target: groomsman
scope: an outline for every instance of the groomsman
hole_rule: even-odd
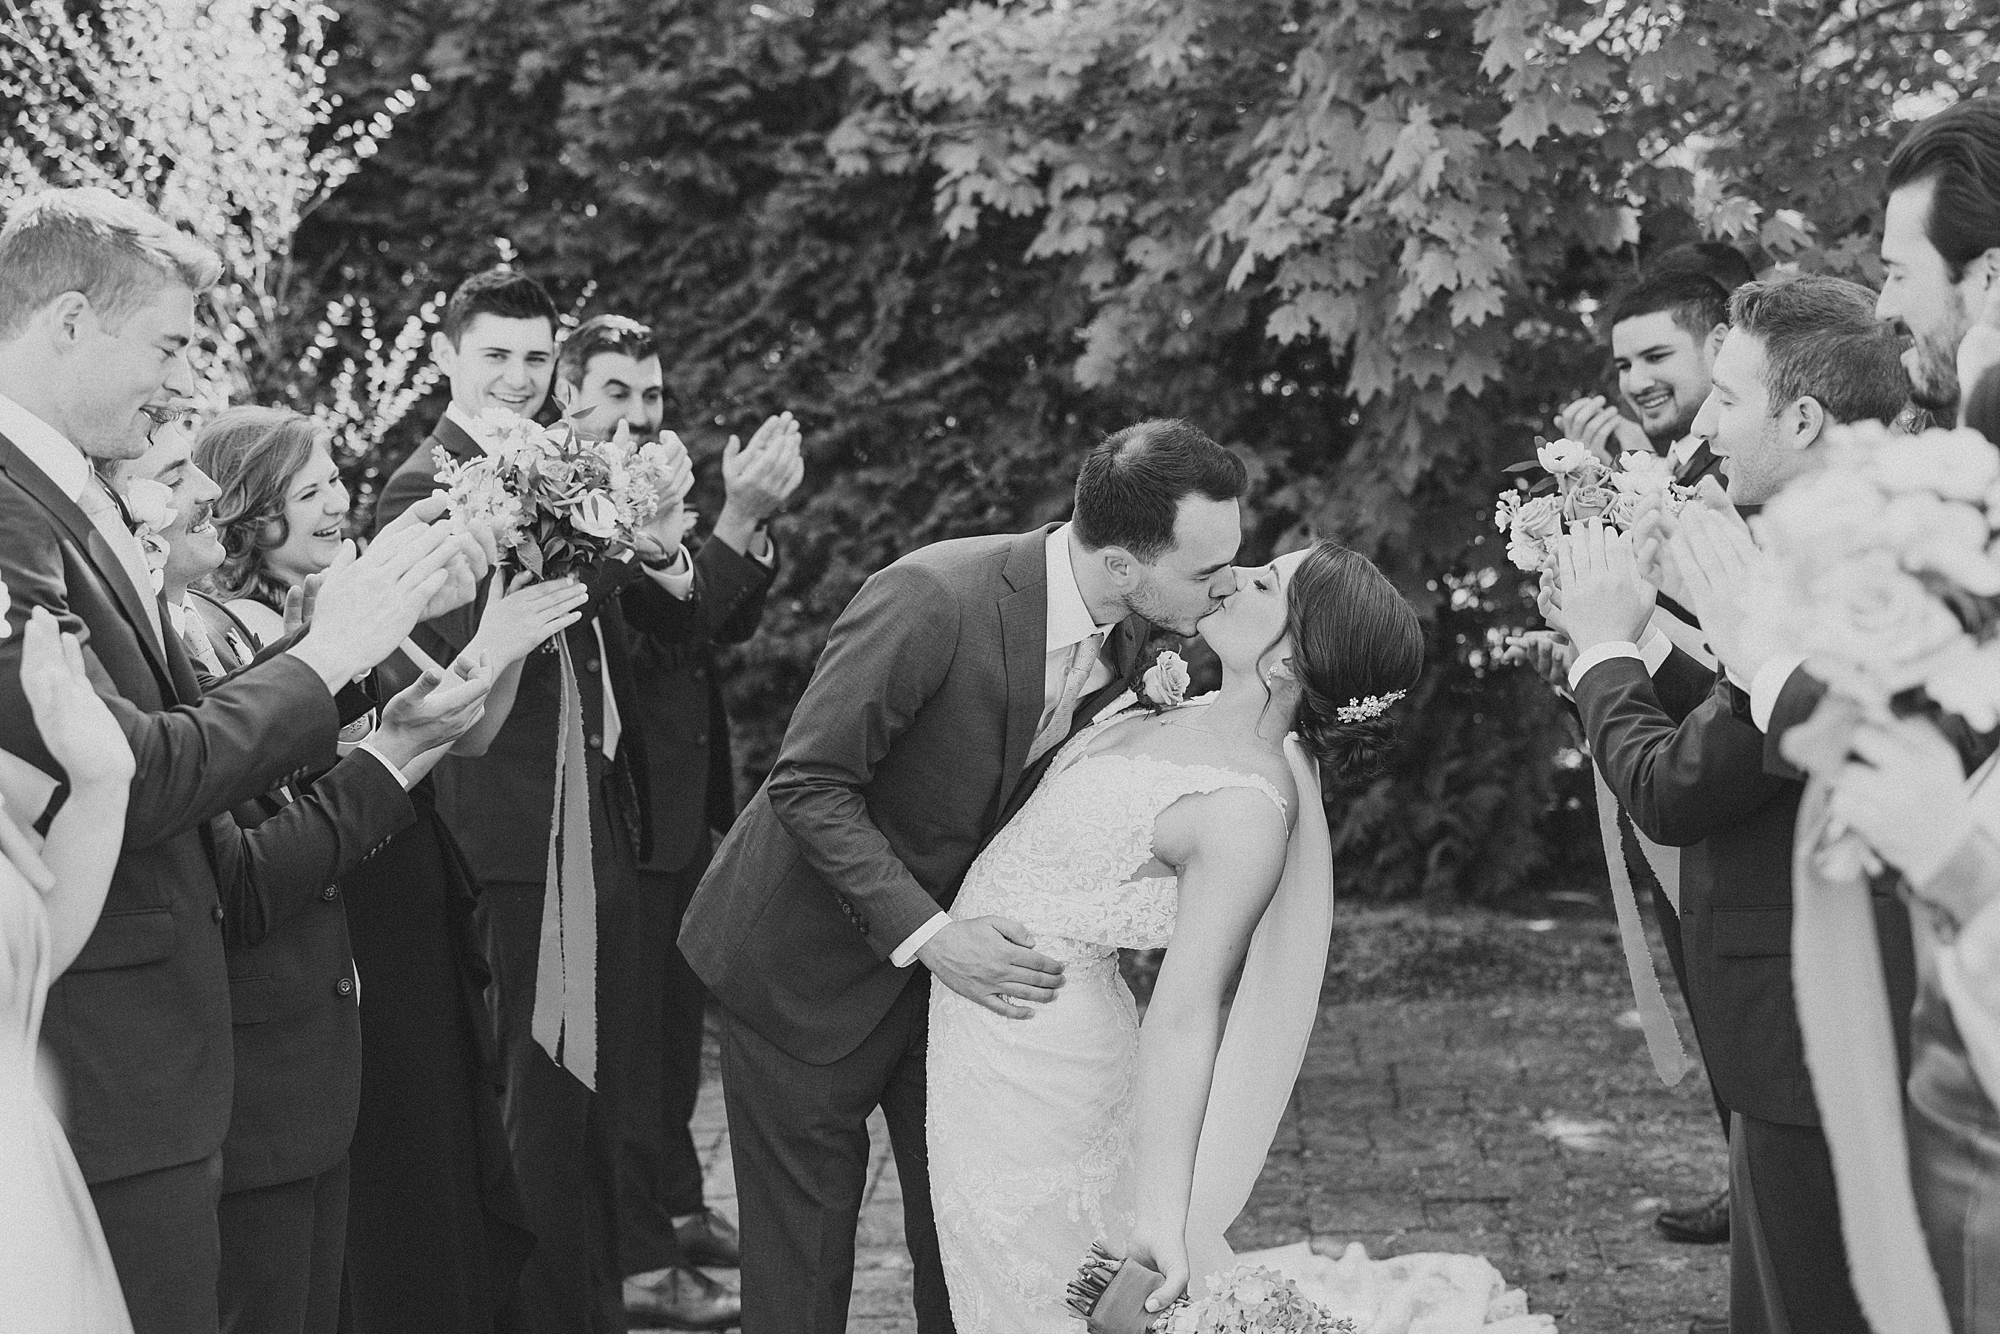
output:
[[[634,722],[646,738],[653,833],[651,855],[640,863],[636,894],[629,904],[605,905],[619,916],[605,947],[620,949],[627,985],[605,1000],[606,1091],[614,1124],[621,1266],[628,1320],[683,1329],[721,1328],[739,1320],[741,1299],[696,1266],[736,1267],[739,1257],[735,1228],[703,1203],[702,1170],[689,1125],[699,1089],[706,991],[674,941],[688,902],[709,862],[714,830],[727,830],[735,815],[729,736],[712,645],[743,642],[756,632],[777,559],[766,525],[804,477],[798,434],[788,416],[770,419],[745,448],[732,438],[723,452],[724,504],[711,536],[694,555],[697,616],[685,636],[640,636],[631,647],[637,706]],[[602,315],[587,321],[565,339],[557,360],[557,399],[586,432],[607,436],[622,423],[638,440],[657,439],[665,416],[664,369],[650,329],[622,316]]]
[[[49,191],[20,202],[0,235],[0,578],[10,594],[12,636],[0,641],[0,748],[55,771],[18,691],[20,630],[33,606],[47,607],[84,642],[90,675],[130,741],[137,765],[122,851],[100,922],[70,969],[52,987],[42,1036],[66,1084],[70,1132],[138,1334],[184,1334],[217,1328],[217,1200],[232,1088],[231,1012],[223,943],[233,851],[224,813],[297,775],[332,766],[340,713],[335,694],[389,653],[418,618],[465,598],[484,557],[459,538],[414,524],[326,581],[312,628],[206,695],[152,585],[143,553],[96,468],[143,454],[152,425],[175,414],[194,386],[185,351],[194,335],[195,297],[218,277],[215,258],[146,209],[100,190]],[[363,773],[394,811],[400,776]]]
[[[1731,1330],[1738,1334],[1791,1330],[1868,1334],[1848,1278],[1831,1165],[1803,1052],[1791,986],[1791,843],[1802,784],[1767,768],[1763,728],[1742,681],[1717,673],[1710,697],[1678,724],[1664,706],[1635,644],[1651,610],[1652,594],[1639,580],[1628,538],[1585,538],[1563,563],[1560,616],[1580,655],[1568,674],[1589,740],[1610,785],[1639,828],[1661,843],[1683,847],[1681,901],[1689,1005],[1716,1092],[1731,1112]],[[1761,504],[1792,478],[1812,468],[1828,425],[1897,416],[1907,391],[1895,338],[1873,319],[1873,293],[1840,279],[1806,276],[1746,286],[1731,301],[1731,327],[1715,359],[1713,389],[1694,426],[1729,470],[1729,499],[1739,507]],[[1875,904],[1894,1010],[1906,1025],[1914,983],[1907,916],[1893,895],[1881,894]]]
[[[561,680],[558,656],[539,651],[524,661],[513,710],[482,757],[446,757],[434,772],[438,810],[459,840],[483,891],[479,910],[494,986],[506,1080],[502,1114],[536,1248],[524,1268],[514,1317],[529,1334],[602,1334],[625,1329],[613,1193],[613,1139],[608,1110],[592,1089],[545,1051],[532,1034],[561,710]],[[676,504],[654,520],[651,553],[632,562],[614,562],[593,577],[583,619],[565,633],[581,696],[593,869],[599,904],[599,1013],[624,987],[601,910],[635,895],[636,869],[651,840],[644,737],[632,721],[640,710],[630,666],[634,634],[680,635],[691,620],[692,565],[680,542],[681,510]],[[393,474],[378,503],[377,523],[388,523],[434,491],[437,452],[465,459],[481,452],[479,415],[497,410],[530,417],[544,405],[555,366],[557,312],[546,292],[528,276],[501,267],[468,278],[449,300],[432,350],[452,389],[450,404],[428,440]],[[416,638],[440,662],[457,655],[473,637],[478,619],[470,607],[419,628]],[[601,1061],[613,1056],[605,1032],[597,1043]]]

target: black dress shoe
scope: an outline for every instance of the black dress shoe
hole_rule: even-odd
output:
[[[741,1324],[741,1296],[696,1269],[674,1267],[625,1278],[623,1286],[624,1307],[628,1328],[708,1331],[728,1329]]]
[[[1694,1317],[1688,1328],[1688,1334],[1729,1334],[1729,1322],[1726,1318],[1716,1317]]]
[[[1713,1199],[1687,1207],[1664,1209],[1656,1216],[1655,1227],[1670,1241],[1693,1244],[1717,1244],[1727,1242],[1730,1236],[1729,1211],[1729,1193],[1726,1189]]]
[[[740,1266],[740,1249],[737,1229],[713,1210],[709,1209],[698,1215],[675,1223],[675,1234],[687,1264],[703,1267],[735,1268]]]

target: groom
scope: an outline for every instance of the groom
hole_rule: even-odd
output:
[[[870,578],[834,626],[771,775],[723,843],[689,908],[679,943],[724,1008],[722,1069],[741,1219],[744,1334],[828,1334],[845,1328],[869,1147],[866,1119],[878,1104],[885,1113],[901,1180],[920,1331],[941,1334],[953,1327],[929,1199],[924,1120],[929,975],[998,1014],[1020,1015],[1004,997],[1046,1001],[1063,978],[1019,925],[996,917],[954,921],[944,915],[976,853],[1032,791],[1056,746],[1122,691],[1149,623],[1184,634],[1233,587],[1245,470],[1240,460],[1184,421],[1146,421],[1114,434],[1089,453],[1077,478],[1073,521],[1020,534],[950,540],[914,552]]]

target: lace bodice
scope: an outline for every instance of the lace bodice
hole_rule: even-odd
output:
[[[1088,754],[1091,743],[1107,726],[1130,715],[1129,711],[1096,722],[1065,744],[1035,794],[985,849],[971,869],[950,911],[956,919],[1000,914],[1020,922],[1036,936],[1038,950],[1055,958],[1098,958],[1119,948],[1154,949],[1168,945],[1175,922],[1177,881],[1173,875],[1134,877],[1151,860],[1156,819],[1183,796],[1242,786],[1264,792],[1288,819],[1287,799],[1265,777],[1222,767],[1115,753]]]

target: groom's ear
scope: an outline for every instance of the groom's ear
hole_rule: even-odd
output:
[[[1126,587],[1136,580],[1140,564],[1127,549],[1119,546],[1108,546],[1090,554],[1092,559],[1101,561],[1108,575],[1121,587]]]
[[[1803,396],[1796,400],[1785,410],[1783,423],[1786,434],[1794,448],[1803,451],[1817,443],[1830,423],[1824,408],[1817,400],[1809,396]]]
[[[457,349],[448,336],[441,330],[433,333],[430,346],[433,360],[447,379],[454,374]]]

